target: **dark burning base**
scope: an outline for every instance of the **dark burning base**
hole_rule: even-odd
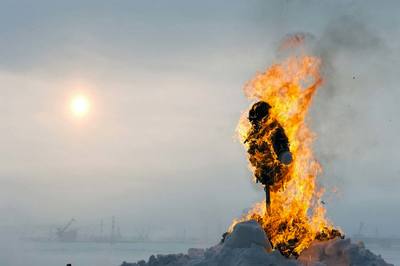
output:
[[[297,260],[284,257],[279,251],[271,251],[271,247],[264,231],[256,221],[248,221],[237,224],[231,234],[227,235],[224,242],[207,249],[189,249],[188,254],[176,254],[151,256],[148,262],[142,261],[135,263],[128,263],[124,262],[121,266],[246,266],[250,265],[255,266],[267,266],[271,265],[290,266],[312,265],[325,266],[349,265],[356,266],[394,266],[387,263],[379,256],[377,256],[365,248],[363,244],[352,244],[348,238],[346,240],[339,238],[323,241],[316,240],[310,247],[302,252]]]
[[[287,241],[288,242],[280,243],[271,243],[274,249],[277,249],[281,254],[287,258],[298,258],[300,254],[298,254],[295,250],[300,243],[298,238],[294,238]],[[315,241],[326,241],[334,239],[343,239],[345,238],[339,230],[333,229],[325,228],[319,232],[315,237]],[[279,232],[283,234],[289,228],[307,228],[304,226],[302,226],[302,222],[295,219],[292,219],[291,224],[285,223],[279,224]],[[259,216],[255,214],[251,218],[256,221],[260,224],[262,224],[263,217]],[[271,228],[263,228],[268,239],[270,239]],[[305,236],[309,232],[305,231],[301,234]]]

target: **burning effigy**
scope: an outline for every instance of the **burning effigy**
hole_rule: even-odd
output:
[[[124,266],[171,265],[194,265],[198,266],[215,265],[231,266],[258,265],[319,265],[334,266],[338,265],[377,266],[389,266],[386,262],[366,249],[362,243],[353,244],[349,239],[344,239],[344,233],[328,220],[322,198],[325,190],[318,185],[317,178],[323,169],[314,156],[312,146],[315,136],[306,123],[307,114],[314,96],[323,83],[321,72],[321,59],[315,56],[300,54],[285,59],[269,67],[265,72],[257,74],[244,88],[245,94],[253,102],[240,118],[237,130],[238,136],[246,151],[250,169],[255,182],[261,183],[264,187],[266,197],[264,201],[257,203],[243,216],[233,221],[220,243],[207,249],[189,249],[188,254],[165,255],[151,256],[148,262],[140,261],[136,263],[123,263]]]
[[[288,58],[281,63],[273,65],[263,73],[259,74],[245,86],[245,92],[248,98],[258,100],[248,111],[243,114],[238,127],[239,136],[248,154],[250,168],[256,181],[264,185],[266,193],[266,203],[256,204],[245,216],[234,222],[250,220],[256,220],[264,229],[273,247],[277,249],[286,257],[296,257],[315,240],[329,240],[343,235],[325,216],[325,209],[321,200],[323,189],[317,187],[317,177],[321,170],[321,166],[313,156],[312,143],[315,136],[307,125],[305,120],[308,109],[316,92],[322,83],[320,69],[321,61],[318,57],[302,55]]]

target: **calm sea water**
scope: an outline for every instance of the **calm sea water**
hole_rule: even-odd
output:
[[[147,260],[151,254],[186,253],[188,248],[193,247],[206,247],[211,245],[209,244],[177,243],[118,243],[114,244],[102,243],[68,243],[17,241],[13,243],[3,244],[0,249],[0,266],[7,266],[65,266],[68,262],[75,266],[119,266],[123,261],[134,262],[143,259]]]
[[[212,244],[174,243],[122,243],[117,244],[95,243],[67,243],[16,241],[15,242],[3,243],[0,249],[0,265],[3,266],[64,266],[68,263],[72,263],[73,266],[119,266],[123,261],[134,262],[143,259],[147,260],[150,255],[155,254],[165,254],[186,252],[189,247],[207,247]],[[374,253],[381,254],[386,261],[395,265],[400,266],[400,249],[392,248],[385,249],[371,246],[370,248]]]

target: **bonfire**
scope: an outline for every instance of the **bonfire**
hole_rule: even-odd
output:
[[[323,82],[320,71],[321,61],[318,57],[302,55],[290,57],[279,64],[274,64],[263,73],[259,74],[245,86],[245,94],[249,99],[266,102],[271,106],[268,120],[262,122],[276,121],[282,126],[288,139],[293,160],[284,171],[278,172],[281,176],[274,178],[278,181],[271,186],[270,203],[261,202],[256,204],[247,214],[232,223],[229,232],[233,229],[236,223],[249,220],[256,220],[264,229],[273,247],[278,249],[282,254],[288,257],[292,256],[296,257],[315,240],[326,240],[343,236],[326,217],[326,211],[321,198],[324,192],[323,188],[317,186],[317,177],[323,169],[314,156],[312,145],[315,135],[306,124],[307,113],[314,95]],[[237,129],[239,137],[246,150],[251,149],[248,139],[252,130],[252,126],[245,111],[242,116]],[[262,165],[262,158],[248,165],[254,174],[258,170],[255,165]],[[264,142],[268,145],[274,145],[265,137],[268,133],[257,136],[256,141]],[[249,154],[249,161],[260,158],[264,155],[255,153]],[[276,164],[278,158],[272,158],[271,164]]]

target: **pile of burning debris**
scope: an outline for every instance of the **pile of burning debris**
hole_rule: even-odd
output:
[[[135,263],[128,263],[124,262],[121,266],[224,266],[268,266],[272,265],[289,266],[311,265],[326,266],[394,266],[386,263],[380,256],[374,255],[361,244],[352,244],[349,239],[345,240],[339,238],[321,242],[317,241],[312,243],[310,247],[303,251],[297,259],[289,259],[285,257],[277,250],[273,251],[264,231],[256,221],[248,221],[236,224],[232,232],[226,237],[225,241],[217,245],[207,249],[189,249],[187,254],[180,254],[151,256],[148,262],[142,261]]]
[[[189,254],[183,255],[152,256],[148,263],[142,262],[126,265],[299,265],[388,265],[381,259],[364,248],[362,244],[351,244],[349,240],[345,240],[342,231],[336,228],[326,217],[326,212],[322,199],[324,190],[317,185],[317,177],[322,168],[313,155],[312,144],[315,136],[306,123],[306,116],[314,95],[323,82],[320,70],[321,61],[318,57],[305,55],[296,55],[270,67],[263,73],[259,74],[245,86],[245,94],[251,100],[255,101],[241,117],[238,127],[238,135],[246,150],[251,171],[256,182],[263,184],[266,195],[265,201],[258,203],[246,214],[233,222],[220,244],[205,250],[189,250]]]

